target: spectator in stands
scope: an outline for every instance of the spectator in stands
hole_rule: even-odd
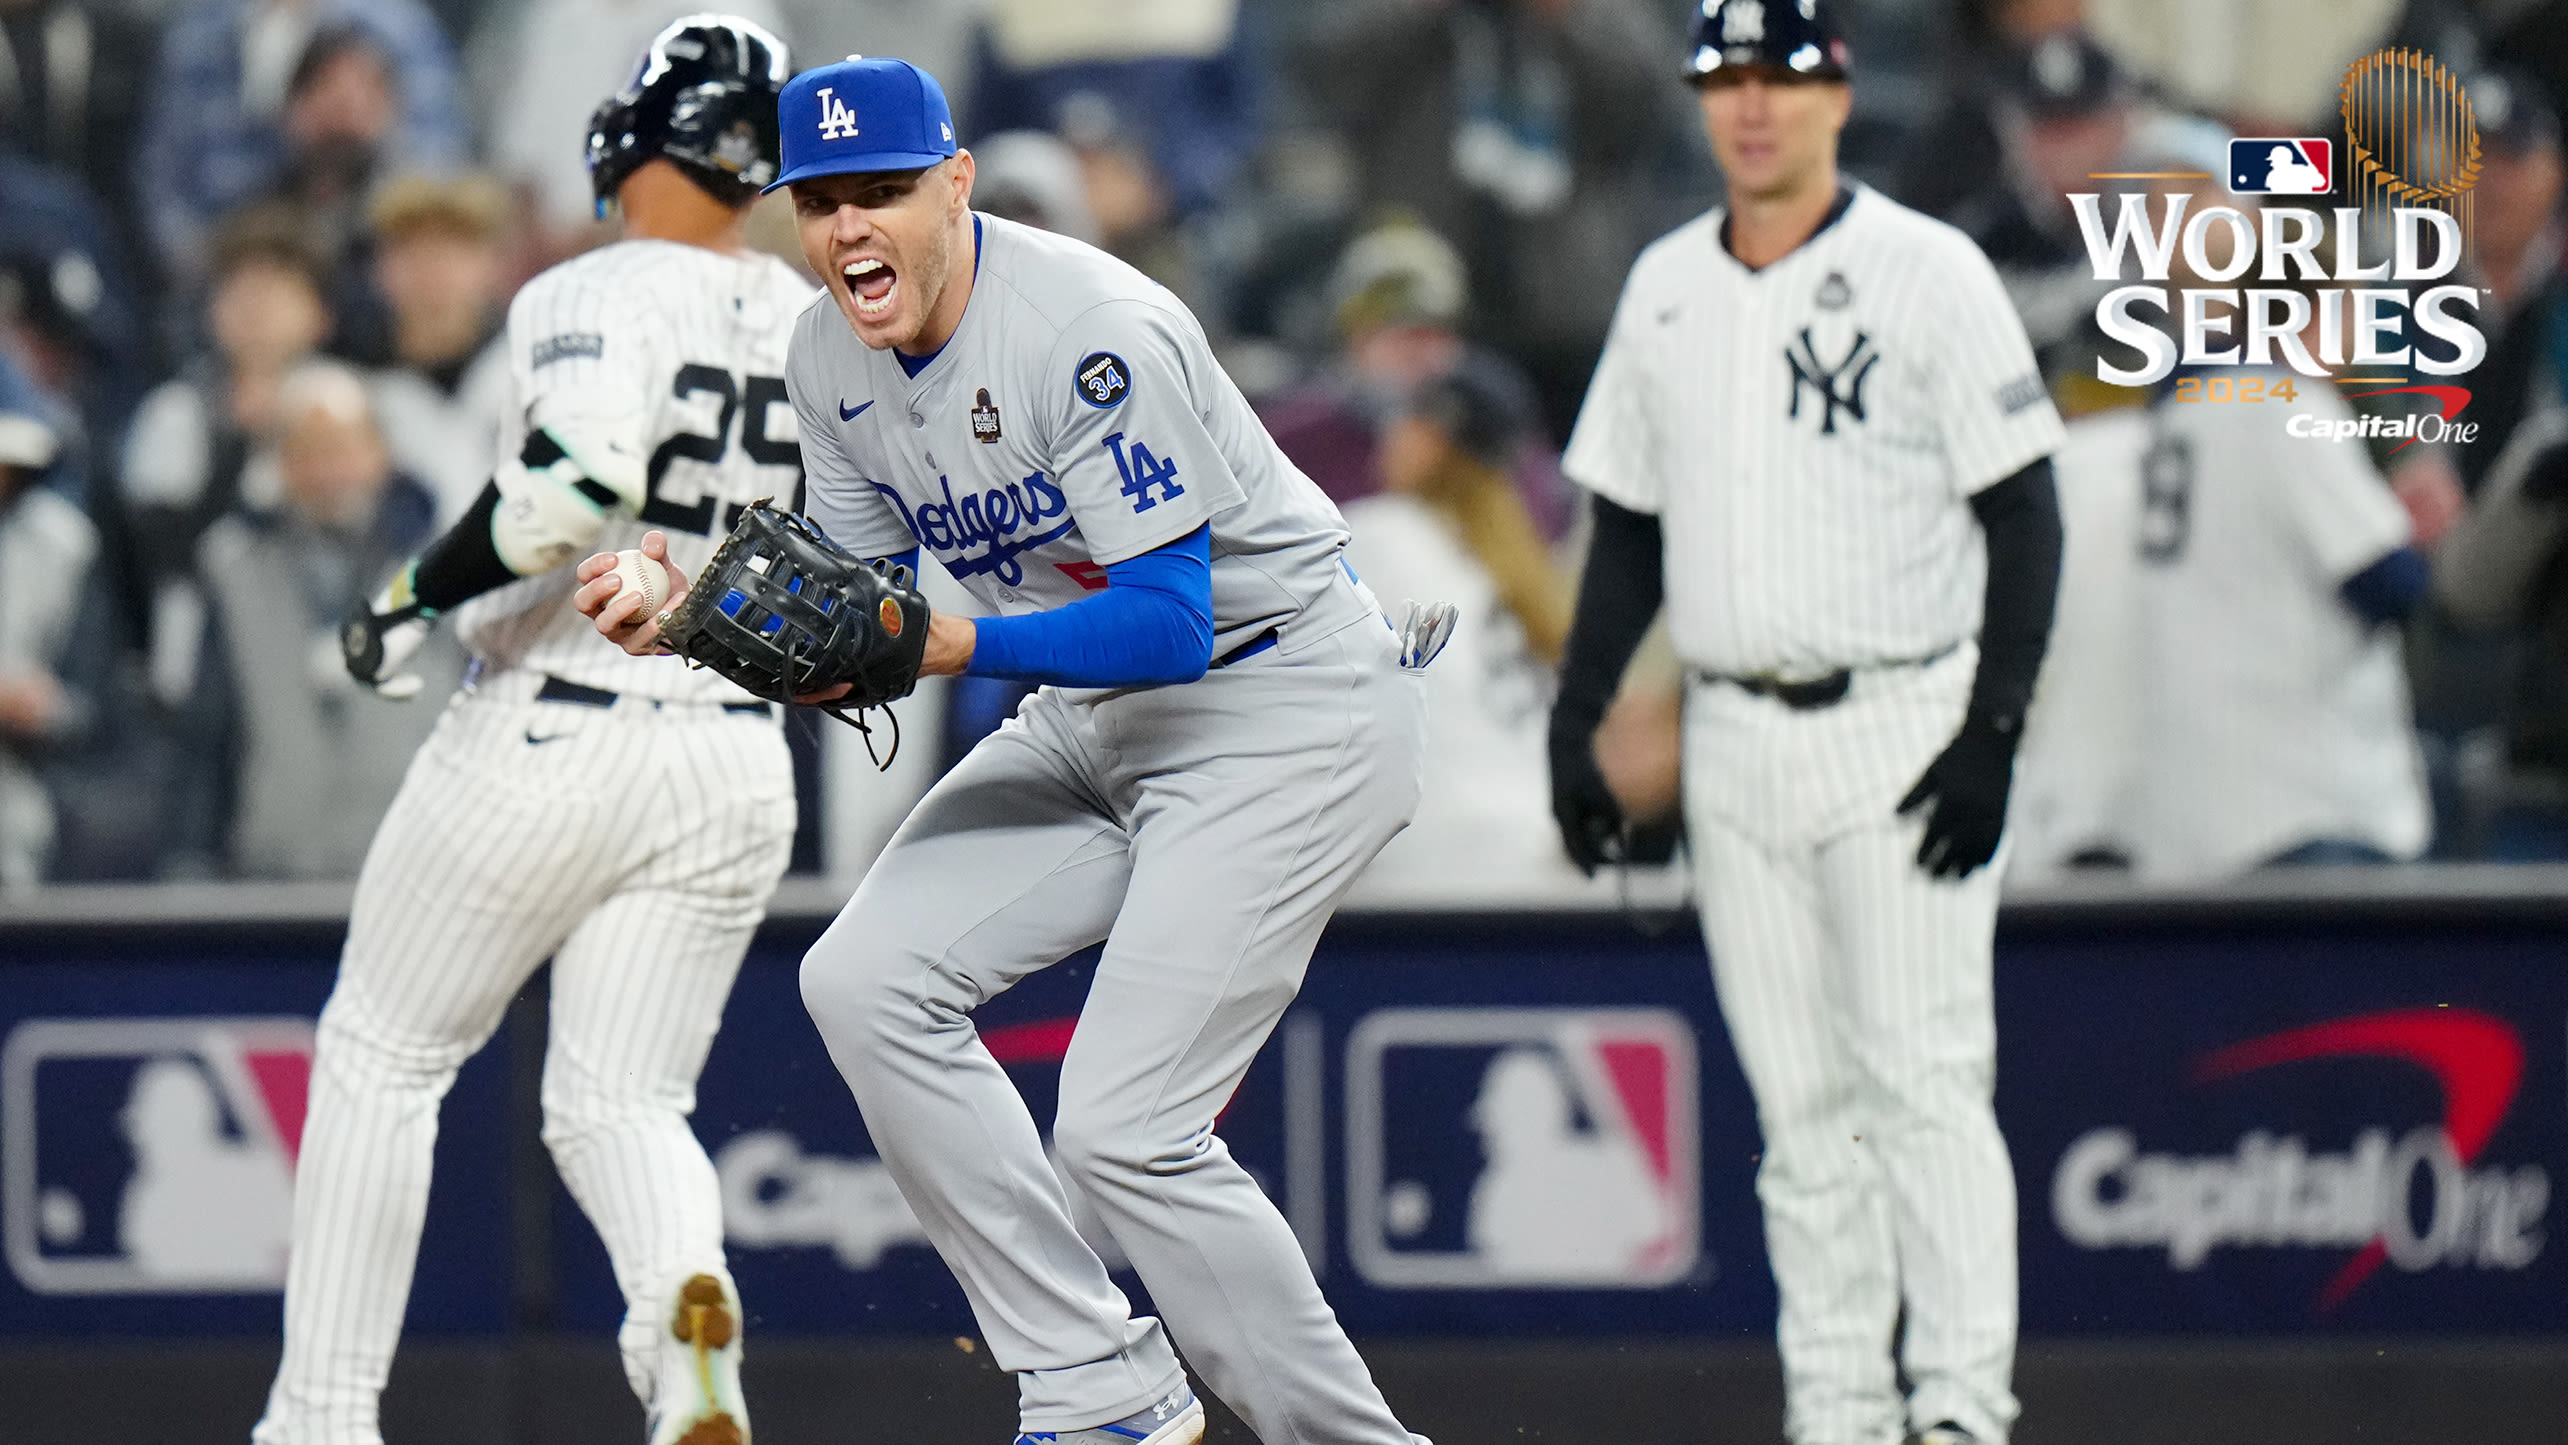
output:
[[[1630,263],[1643,245],[1699,211],[1708,195],[1685,91],[1668,80],[1678,41],[1645,7],[1608,0],[1455,0],[1442,4],[1365,4],[1316,40],[1303,82],[1344,135],[1359,165],[1361,201],[1371,211],[1407,210],[1463,249],[1470,279],[1471,331],[1505,351],[1532,375],[1549,435],[1567,436]]]
[[[2093,372],[2095,305],[2119,282],[2096,279],[2068,196],[2102,188],[2092,175],[2131,168],[2119,164],[2142,118],[2129,80],[2105,51],[2074,31],[2045,36],[2016,57],[1988,114],[1999,136],[2002,164],[1976,192],[1957,199],[1944,216],[1971,237],[1996,266],[2040,359],[2045,376],[2056,384],[2071,372]]]
[[[79,507],[39,481],[59,454],[52,409],[30,381],[0,355],[0,893],[31,886],[44,879],[55,840],[55,809],[45,775],[48,760],[82,738],[95,719],[90,693],[78,684],[85,663],[96,663],[106,648],[96,633],[104,612],[93,571],[98,551],[97,533]]]
[[[1261,417],[1286,455],[1341,505],[1379,491],[1382,473],[1376,454],[1383,430],[1411,408],[1423,387],[1466,366],[1487,378],[1487,384],[1516,392],[1525,426],[1510,433],[1516,456],[1507,467],[1545,540],[1558,540],[1569,524],[1570,498],[1557,468],[1557,453],[1543,434],[1529,387],[1507,362],[1467,343],[1459,331],[1468,285],[1461,257],[1440,236],[1410,220],[1394,220],[1369,231],[1345,248],[1328,288],[1343,348],[1312,380],[1261,405]]]
[[[7,333],[10,350],[41,389],[69,404],[60,439],[64,452],[82,461],[75,475],[54,482],[71,500],[86,505],[84,477],[114,475],[114,449],[148,380],[149,349],[139,321],[147,301],[128,284],[133,275],[91,196],[60,174],[14,156],[0,156],[0,328]]]
[[[153,585],[189,574],[201,531],[216,517],[243,506],[256,511],[276,505],[280,488],[270,448],[282,378],[331,330],[320,265],[305,247],[294,217],[251,211],[227,224],[216,250],[204,321],[213,346],[144,398],[129,433],[123,456],[122,501],[130,514],[142,573]]]
[[[2568,752],[2568,684],[2561,683],[2551,626],[2534,603],[2536,591],[2505,557],[2526,556],[2508,547],[2490,556],[2492,529],[2514,528],[2520,541],[2546,536],[2545,518],[2518,516],[2527,501],[2514,486],[2494,498],[2487,482],[2518,431],[2558,402],[2562,362],[2553,354],[2568,318],[2568,274],[2563,274],[2562,154],[2559,122],[2536,77],[2510,69],[2475,77],[2467,84],[2485,148],[2485,167],[2475,190],[2469,280],[2486,289],[2474,323],[2490,344],[2486,359],[2466,377],[2479,436],[2468,447],[2416,447],[2415,476],[2399,474],[2403,496],[2439,506],[2439,527],[2420,520],[2419,540],[2430,542],[2470,505],[2490,511],[2476,522],[2457,524],[2470,538],[2455,558],[2437,557],[2439,605],[2411,629],[2410,652],[2421,732],[2434,782],[2439,856],[2480,858],[2496,843],[2491,830],[2547,807],[2516,796],[2538,791]],[[2450,480],[2432,486],[2428,467],[2440,467]]]
[[[367,223],[366,202],[400,117],[390,57],[365,28],[343,23],[315,32],[291,78],[281,124],[286,144],[285,164],[264,203],[301,222],[307,248],[323,263],[335,326],[330,349],[353,360],[372,362],[386,359],[389,321],[372,281],[373,237]]]
[[[1575,886],[1576,872],[1558,846],[1543,760],[1554,673],[1565,642],[1574,591],[1526,505],[1512,469],[1528,448],[1540,445],[1520,381],[1503,369],[1465,363],[1425,380],[1386,429],[1376,455],[1381,490],[1345,506],[1353,565],[1379,596],[1451,599],[1462,612],[1451,645],[1426,676],[1430,697],[1429,768],[1417,816],[1370,871],[1368,884],[1411,899],[1453,903],[1517,896],[1528,885]],[[1677,740],[1676,674],[1663,640],[1652,641],[1598,733],[1598,760],[1638,831],[1640,861],[1663,861],[1674,840]]]
[[[234,511],[207,529],[198,567],[210,603],[197,700],[189,712],[209,745],[201,754],[229,760],[228,806],[206,811],[220,817],[224,872],[249,879],[351,878],[415,751],[437,720],[437,707],[387,701],[353,684],[338,660],[335,633],[339,619],[434,534],[435,502],[423,485],[393,469],[358,372],[334,361],[311,361],[289,373],[279,391],[281,505],[271,511]],[[429,659],[430,698],[459,677],[462,658],[449,639]]]
[[[474,39],[475,89],[485,115],[491,166],[521,191],[528,236],[527,275],[614,235],[613,227],[600,222],[586,164],[584,140],[594,106],[632,80],[638,59],[671,21],[710,9],[758,23],[786,43],[798,69],[836,58],[842,51],[808,52],[774,0],[588,0],[527,0],[510,15],[484,21],[488,33]],[[860,27],[869,5],[817,0]],[[871,38],[856,48],[866,53],[910,55]]]
[[[1124,163],[1165,190],[1165,202],[1177,217],[1200,215],[1224,199],[1259,134],[1259,59],[1246,43],[1236,0],[1171,0],[1147,6],[1063,6],[1051,0],[992,0],[976,52],[965,136],[974,138],[1022,128],[1062,133],[1085,150],[1113,144],[1132,148]],[[1090,197],[1110,246],[1119,229],[1115,209]]]
[[[972,145],[977,168],[972,197],[974,208],[1097,245],[1101,239],[1097,219],[1088,202],[1086,181],[1079,153],[1061,138],[1042,131],[1021,130],[998,133]]]
[[[115,252],[132,259],[150,255],[137,224],[129,171],[146,97],[155,41],[154,26],[128,6],[91,0],[0,0],[0,147],[79,186],[108,219]],[[115,272],[130,287],[137,278],[132,271]]]
[[[2000,109],[2024,72],[2027,60],[2048,39],[2078,36],[2083,17],[2083,0],[1959,0],[1950,30],[1950,48],[1942,58],[1944,111],[1915,132],[1895,163],[1889,189],[1905,203],[1928,214],[1948,218],[1966,202],[2008,182]]]
[[[200,280],[210,261],[216,218],[278,186],[288,168],[289,146],[283,122],[289,90],[315,38],[339,25],[359,26],[386,61],[399,118],[385,128],[383,160],[390,169],[432,169],[461,162],[468,144],[451,44],[418,0],[195,0],[168,28],[157,61],[132,177],[138,204],[162,264],[183,285]],[[340,106],[342,80],[333,76],[325,135],[342,131],[353,106]]]
[[[975,53],[990,0],[806,0],[777,0],[787,25],[798,67],[807,68],[853,54],[895,56],[909,61],[936,77],[947,95],[952,115],[972,115]]]
[[[1429,766],[1417,815],[1369,871],[1370,885],[1431,894],[1444,903],[1509,896],[1535,880],[1567,885],[1576,875],[1558,847],[1545,780],[1545,731],[1553,678],[1568,624],[1573,595],[1513,485],[1509,469],[1528,421],[1518,399],[1479,376],[1448,373],[1429,380],[1388,428],[1377,452],[1381,490],[1345,507],[1352,565],[1380,596],[1450,599],[1462,610],[1452,642],[1425,679],[1430,696]]]
[[[508,198],[495,181],[468,174],[446,181],[411,176],[386,185],[371,207],[376,284],[389,306],[391,361],[370,380],[375,411],[396,467],[426,484],[436,496],[440,528],[461,515],[493,474],[498,434],[509,396],[509,367],[499,333],[504,317]]]
[[[2340,83],[2347,64],[2385,44],[2409,7],[2394,0],[2227,0],[2186,10],[2184,23],[2171,23],[2165,0],[2083,0],[2085,26],[2121,60],[2173,104],[2219,117],[2245,135],[2293,136],[2331,133],[2334,127]]]

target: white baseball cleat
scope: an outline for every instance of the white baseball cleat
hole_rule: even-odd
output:
[[[1188,1386],[1181,1383],[1175,1390],[1152,1405],[1118,1421],[1084,1429],[1054,1432],[1026,1432],[1016,1437],[1016,1445],[1197,1445],[1204,1433],[1205,1411]]]
[[[738,1302],[725,1280],[702,1272],[687,1279],[677,1292],[667,1332],[662,1339],[659,1370],[651,1416],[650,1445],[748,1445],[751,1433],[739,1381],[741,1318]]]

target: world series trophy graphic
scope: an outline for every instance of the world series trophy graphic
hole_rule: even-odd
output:
[[[2351,163],[2347,170],[2347,201],[2386,228],[2394,207],[2430,207],[2444,211],[2460,225],[2465,247],[2472,236],[2474,189],[2482,168],[2481,138],[2467,90],[2447,67],[2421,51],[2390,48],[2353,61],[2340,84],[2340,109]]]

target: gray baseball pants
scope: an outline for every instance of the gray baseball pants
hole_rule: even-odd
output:
[[[1023,1429],[1062,1432],[1115,1421],[1159,1400],[1183,1379],[1170,1332],[1205,1382],[1270,1445],[1411,1445],[1322,1296],[1294,1234],[1212,1127],[1297,989],[1323,925],[1360,871],[1410,819],[1420,794],[1424,743],[1423,680],[1400,669],[1391,632],[1371,618],[1290,650],[1270,650],[1184,686],[1105,694],[1041,690],[926,795],[802,965],[803,997],[905,1198],[966,1292],[996,1363],[1019,1375]],[[1129,1258],[1167,1321],[1137,1317],[1080,1235],[1027,1105],[979,1040],[971,1011],[1026,976],[1102,939],[1105,949],[1062,1069],[1053,1144]]]

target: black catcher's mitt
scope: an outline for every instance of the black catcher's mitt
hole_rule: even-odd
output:
[[[873,708],[907,696],[914,687],[927,640],[930,611],[907,568],[864,561],[833,542],[806,520],[762,501],[750,506],[678,605],[659,619],[660,636],[669,649],[695,665],[711,668],[755,695],[780,703],[849,683],[848,694],[820,706],[862,728],[845,710]]]

